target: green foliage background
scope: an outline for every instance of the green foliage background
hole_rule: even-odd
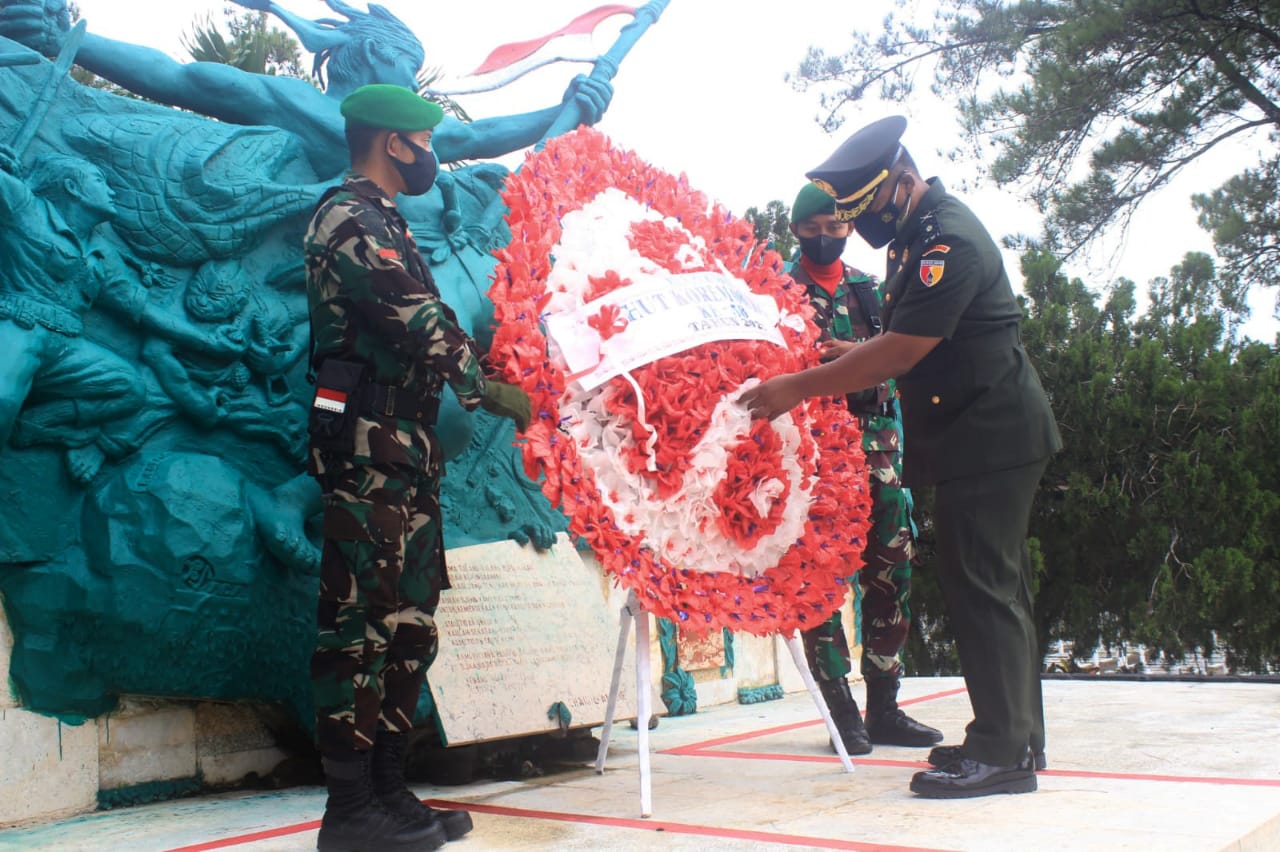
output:
[[[1280,669],[1280,460],[1280,355],[1275,344],[1239,339],[1248,290],[1280,285],[1280,0],[899,0],[881,25],[853,35],[849,49],[835,54],[812,47],[790,79],[798,90],[818,93],[823,125],[834,132],[860,100],[905,101],[922,81],[953,109],[965,142],[951,156],[976,162],[985,178],[1028,197],[1044,215],[1042,233],[1009,238],[1023,248],[1024,340],[1052,402],[1066,445],[1045,474],[1030,528],[1038,581],[1037,618],[1043,644],[1068,639],[1078,657],[1117,643],[1141,643],[1172,658],[1220,649],[1233,671]],[[1144,306],[1130,280],[1105,289],[1065,276],[1061,264],[1105,231],[1124,230],[1136,210],[1169,184],[1230,144],[1245,152],[1237,174],[1218,187],[1205,187],[1191,199],[1217,255],[1188,254],[1167,275],[1151,280]],[[907,653],[908,669],[922,673],[958,670],[932,565],[930,494],[915,495],[921,548],[911,596],[917,627]]]

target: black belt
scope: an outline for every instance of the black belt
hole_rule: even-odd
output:
[[[415,420],[425,426],[433,426],[436,422],[440,403],[438,398],[424,398],[400,388],[373,383],[365,397],[366,401],[363,407],[363,413],[381,416]]]

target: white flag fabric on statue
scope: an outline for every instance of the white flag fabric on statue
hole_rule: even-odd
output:
[[[636,9],[632,6],[610,4],[593,9],[578,16],[564,26],[550,33],[533,39],[501,45],[493,50],[478,67],[465,77],[440,88],[432,87],[425,91],[431,95],[448,96],[490,91],[501,87],[540,67],[557,62],[589,63],[598,60],[601,51],[594,49],[592,35],[605,20],[622,15],[633,16]]]

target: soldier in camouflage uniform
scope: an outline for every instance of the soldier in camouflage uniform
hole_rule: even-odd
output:
[[[857,576],[861,590],[862,673],[867,685],[867,713],[865,726],[845,677],[851,672],[850,652],[839,611],[822,624],[802,633],[808,661],[850,755],[871,753],[873,744],[925,747],[942,740],[942,732],[914,721],[899,709],[895,700],[902,671],[900,657],[910,625],[909,596],[913,542],[909,493],[901,484],[900,426],[892,380],[848,397],[849,409],[858,417],[871,485],[871,527],[863,554],[864,566]],[[799,240],[801,252],[789,273],[806,288],[826,345],[825,358],[837,357],[852,343],[865,340],[880,332],[879,305],[881,295],[874,279],[840,261],[851,226],[835,220],[835,200],[810,182],[800,191],[793,206],[791,230]]]
[[[330,794],[320,832],[320,849],[432,849],[471,830],[471,817],[463,811],[441,812],[423,806],[403,784],[404,757],[421,686],[438,647],[433,615],[441,590],[447,588],[439,495],[444,460],[433,423],[445,382],[464,407],[511,417],[521,430],[528,426],[529,400],[520,389],[484,378],[476,345],[463,331],[439,292],[393,199],[398,193],[421,194],[433,184],[436,162],[430,147],[431,129],[441,120],[441,109],[401,86],[373,85],[358,89],[342,102],[353,170],[320,200],[304,240],[317,389],[310,417],[310,469],[325,493],[317,646],[311,664],[317,732]]]

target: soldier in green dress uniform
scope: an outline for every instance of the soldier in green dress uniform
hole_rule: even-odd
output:
[[[941,741],[942,733],[909,717],[898,707],[896,699],[902,670],[901,655],[911,622],[908,602],[914,542],[909,491],[903,487],[899,419],[892,379],[846,399],[860,426],[871,494],[871,526],[862,555],[864,566],[856,576],[861,593],[861,672],[866,683],[867,709],[865,725],[846,678],[851,671],[850,650],[839,611],[825,622],[801,633],[808,664],[824,696],[848,754],[869,754],[874,744],[925,747]],[[792,209],[791,229],[801,250],[787,272],[806,289],[824,345],[823,359],[837,358],[846,349],[879,333],[882,327],[881,295],[876,279],[842,262],[841,257],[852,228],[848,221],[836,220],[834,199],[810,182],[799,191]]]
[[[439,645],[433,616],[441,591],[447,588],[439,494],[444,457],[433,425],[446,382],[463,407],[510,417],[522,431],[528,424],[531,404],[521,389],[485,378],[477,348],[444,301],[394,200],[398,194],[421,195],[433,184],[437,160],[429,147],[432,132],[443,111],[407,88],[376,83],[356,90],[341,103],[352,167],[342,184],[324,193],[311,220],[304,243],[316,389],[309,422],[309,468],[325,495],[317,645],[310,664],[319,740],[329,794],[318,840],[321,851],[433,849],[471,830],[467,812],[431,810],[405,787],[403,774],[407,740],[422,684]]]
[[[743,396],[753,414],[773,418],[812,396],[854,393],[896,377],[905,435],[904,484],[909,487],[934,486],[939,574],[973,711],[963,745],[936,748],[929,758],[936,768],[915,774],[910,789],[923,797],[952,798],[1035,791],[1037,765],[1043,766],[1045,736],[1040,685],[1040,654],[1034,625],[1027,534],[1032,499],[1049,458],[1062,445],[1049,403],[1019,338],[1021,313],[995,242],[973,213],[935,178],[924,180],[900,140],[907,121],[895,115],[862,128],[807,176],[836,200],[837,216],[849,222],[874,247],[888,246],[884,333],[819,366],[770,380]]]

